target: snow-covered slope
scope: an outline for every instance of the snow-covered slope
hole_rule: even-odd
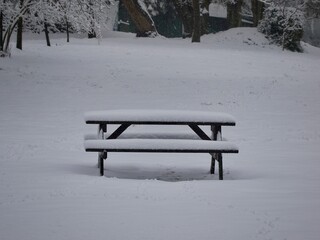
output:
[[[215,239],[225,240],[244,239],[317,240],[320,235],[319,225],[320,219],[320,149],[320,88],[319,73],[320,53],[319,49],[304,45],[306,53],[301,54],[288,52],[267,44],[265,39],[253,29],[244,28],[202,37],[201,44],[191,44],[189,40],[173,39],[138,39],[129,34],[109,33],[99,46],[96,40],[74,39],[68,44],[61,38],[52,40],[53,47],[47,48],[43,40],[29,40],[25,42],[23,51],[14,50],[12,58],[0,59],[0,239],[7,240],[122,239]],[[105,176],[100,178],[96,166],[97,156],[93,153],[85,153],[83,146],[84,133],[94,133],[98,129],[84,124],[84,112],[94,110],[137,109],[170,109],[226,112],[236,117],[237,126],[223,128],[224,137],[237,143],[241,153],[224,156],[225,181],[219,181],[217,176],[209,176],[210,156],[205,154],[132,154],[128,153],[110,154],[106,164]],[[150,129],[136,126],[130,130],[134,132],[144,131],[169,132],[171,127]],[[188,128],[174,129],[187,134]]]

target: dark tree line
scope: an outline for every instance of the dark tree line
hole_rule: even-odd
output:
[[[121,1],[127,10],[136,27],[138,37],[153,37],[158,35],[156,27],[149,12],[149,7],[155,7],[156,5],[160,8],[167,5],[174,9],[183,26],[183,37],[190,37],[193,42],[199,42],[202,34],[208,33],[209,19],[209,6],[212,2],[226,5],[227,11],[227,17],[228,27],[232,28],[241,26],[243,9],[252,12],[253,20],[253,26],[257,26],[263,15],[264,9],[271,5],[277,5],[281,7],[289,6],[300,10],[304,12],[308,18],[320,17],[320,0],[215,0],[174,0],[170,1],[154,0],[0,0],[0,55],[6,55],[10,54],[9,44],[12,33],[16,30],[17,34],[16,48],[22,49],[22,31],[28,24],[29,30],[39,32],[44,32],[46,37],[47,45],[50,46],[49,31],[66,31],[69,42],[69,31],[80,32],[87,32],[89,37],[94,37],[101,38],[101,29],[106,23],[108,17],[105,11],[113,2]]]
[[[199,42],[201,35],[208,33],[209,6],[212,0],[172,0],[176,13],[183,25],[183,30],[182,37],[191,37],[193,42]],[[120,0],[126,8],[137,29],[137,37],[153,36],[157,36],[157,31],[151,17],[146,10],[146,5],[148,4],[148,0],[143,1],[145,5],[143,7],[141,1],[135,0]],[[244,0],[236,0],[232,1],[228,0],[218,0],[219,3],[227,5],[227,19],[229,28],[232,28],[241,26],[242,17],[241,13]],[[251,0],[253,19],[253,25],[257,26],[259,21],[262,17],[264,7],[264,3],[259,0]]]

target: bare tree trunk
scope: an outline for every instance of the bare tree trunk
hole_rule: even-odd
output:
[[[91,31],[93,32],[88,33],[88,37],[89,39],[92,38],[96,38],[96,34],[94,30]]]
[[[187,0],[183,1],[179,0],[175,0],[173,1],[175,8],[175,9],[179,17],[183,24],[183,32],[182,34],[183,38],[190,37],[192,37],[193,30],[194,24],[194,17],[193,0]],[[201,0],[199,1],[200,7],[200,22],[201,36],[202,34],[206,34],[209,32],[208,29],[209,11],[208,13],[209,7],[210,2],[211,4],[211,0]]]
[[[251,4],[252,8],[251,8],[253,16],[253,25],[254,27],[258,26],[259,21],[261,20],[263,16],[263,12],[264,10],[265,4],[259,0],[251,0]]]
[[[3,12],[1,10],[0,15],[0,51],[3,51],[4,49],[4,38],[3,34],[4,28],[3,24],[4,18]],[[5,0],[3,0],[3,3],[5,3]]]
[[[241,27],[241,10],[243,2],[243,0],[238,0],[234,3],[228,3],[227,6],[227,21],[228,19],[229,28]]]
[[[200,9],[199,0],[193,0],[193,27],[192,38],[192,42],[200,42],[201,31],[200,14]]]
[[[22,41],[23,25],[23,19],[21,16],[18,21],[17,30],[17,37],[16,48],[23,50],[22,49]],[[24,6],[23,5],[23,0],[20,0],[20,7]]]
[[[3,29],[4,31],[3,24],[3,13],[1,10],[0,15],[0,51],[3,51]]]
[[[22,49],[22,41],[23,21],[22,17],[20,17],[18,22],[17,29],[17,37],[16,48],[23,50]]]
[[[69,23],[67,18],[66,21],[66,28],[67,38],[67,42],[69,42]]]
[[[46,39],[47,46],[51,47],[49,46],[51,46],[50,42],[49,33],[48,26],[47,22],[44,22],[44,28]]]
[[[137,37],[152,37],[157,35],[157,31],[153,21],[150,16],[142,7],[139,3],[138,0],[122,0],[123,3],[127,11],[135,25],[137,30]]]

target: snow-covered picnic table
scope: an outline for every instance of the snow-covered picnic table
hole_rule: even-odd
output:
[[[98,124],[98,135],[93,137],[91,136],[85,138],[85,150],[88,152],[99,152],[98,165],[100,169],[100,175],[104,175],[104,161],[107,157],[107,152],[159,152],[208,153],[212,156],[210,172],[213,175],[215,171],[215,160],[219,165],[219,180],[223,179],[222,153],[238,153],[238,149],[236,145],[227,141],[222,141],[222,135],[221,126],[235,126],[235,120],[231,115],[224,113],[193,111],[169,110],[111,110],[107,111],[94,111],[85,113],[85,120],[87,124]],[[174,133],[167,134],[151,133],[143,133],[137,134],[123,133],[132,125],[185,125],[190,127],[194,133],[193,135]],[[111,133],[107,133],[107,125],[120,125],[116,130]],[[210,126],[211,132],[210,136],[199,126]]]

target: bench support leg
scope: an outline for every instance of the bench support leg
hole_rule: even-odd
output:
[[[207,135],[198,125],[194,124],[190,124],[189,127],[203,140],[211,140],[209,136],[207,136]]]
[[[222,155],[220,152],[218,155],[219,170],[219,180],[223,180],[223,166]]]
[[[212,153],[211,157],[211,161],[210,174],[215,174],[215,157]]]
[[[103,176],[104,174],[104,160],[107,159],[107,152],[100,152],[98,155],[98,160],[100,172],[100,176]]]
[[[222,157],[222,153],[215,153],[217,154],[212,154],[212,158],[210,172],[212,174],[214,174],[215,170],[215,161],[218,161],[219,167],[219,179],[222,180],[223,180],[223,168]],[[212,134],[211,139],[214,141],[222,141],[222,133],[221,126],[219,125],[211,125],[211,130]]]
[[[104,174],[104,159],[102,158],[102,154],[104,153],[99,153],[99,164],[100,172],[100,176],[103,176]]]
[[[99,124],[98,131],[98,139],[104,139],[105,137],[105,135],[107,131],[107,125],[105,124]],[[100,168],[101,162],[102,161],[103,161],[102,155],[99,152],[98,157],[98,168]]]
[[[119,127],[106,139],[115,139],[119,137],[131,124],[128,124],[124,123],[126,124],[121,124],[120,127]]]

